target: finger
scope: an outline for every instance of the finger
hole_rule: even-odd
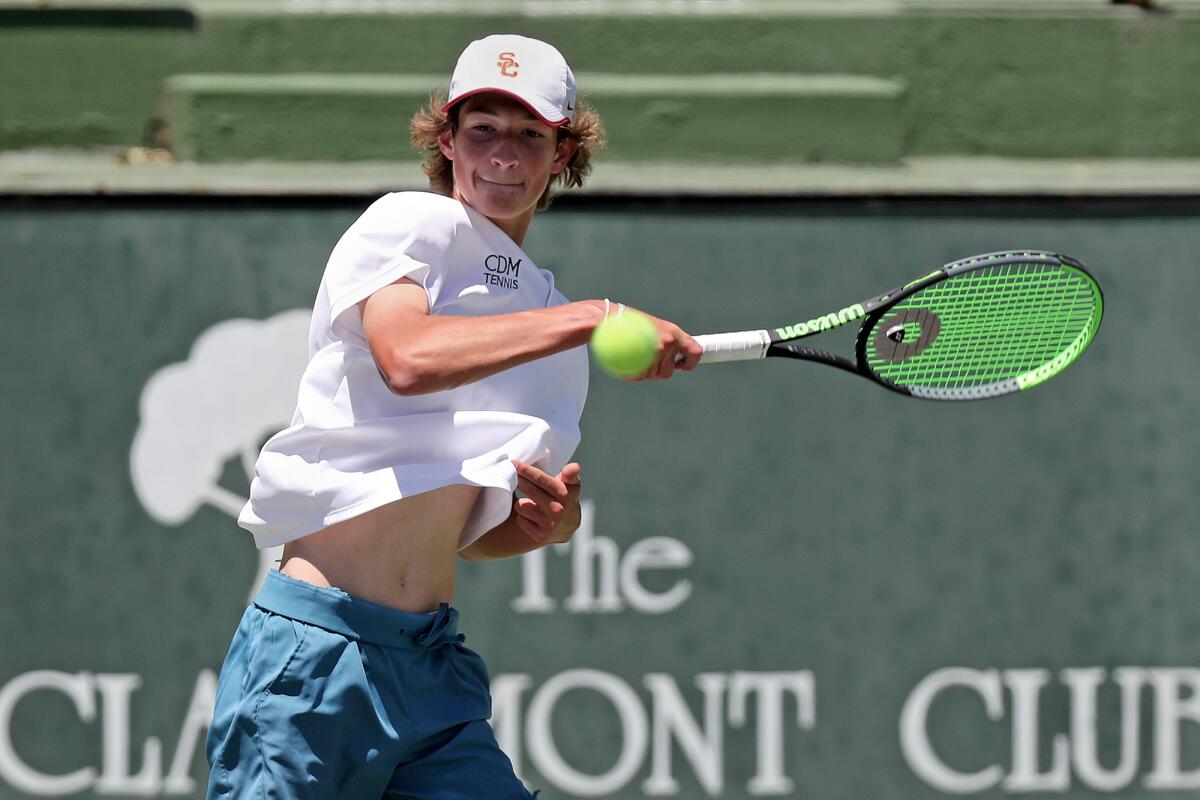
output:
[[[568,486],[580,484],[581,466],[578,462],[571,462],[565,466],[559,475],[559,479]]]
[[[550,536],[550,531],[544,528],[524,517],[518,516],[516,521],[519,528],[525,533],[538,542],[547,542]]]
[[[541,542],[543,537],[540,526],[535,522],[531,521],[527,518],[518,516],[516,520],[518,528],[531,537]]]
[[[542,503],[532,498],[517,498],[515,509],[518,514],[531,521],[544,525],[549,525],[552,529],[563,517],[567,507],[557,500],[549,500]]]
[[[535,501],[539,505],[549,505],[557,501],[566,499],[566,497],[558,498],[546,491],[535,483],[527,480],[522,477],[517,477],[517,489],[528,498]]]
[[[554,524],[552,512],[548,504],[528,497],[517,498],[515,510],[518,514],[541,525]]]
[[[546,507],[526,498],[519,498],[514,508],[519,519],[523,519],[540,527],[553,528],[555,521],[549,514]]]
[[[654,377],[664,380],[670,378],[675,368],[675,363],[677,348],[673,346],[664,353],[657,366],[657,370]]]
[[[567,491],[565,484],[558,478],[536,467],[518,462],[513,463],[517,465],[518,480],[523,479],[537,486],[551,496],[561,499],[565,498]]]
[[[565,511],[563,516],[556,525],[556,529],[565,532],[565,536],[564,541],[570,539],[578,529],[581,523],[581,508],[579,503],[574,503]]]
[[[518,474],[517,481],[517,490],[525,495],[542,503],[549,502],[552,498],[541,486]]]
[[[690,336],[677,326],[672,326],[672,337],[669,347],[659,371],[659,378],[664,379],[669,379],[680,365],[680,361],[686,359],[690,349],[699,347]]]
[[[571,463],[566,466],[560,474],[560,479],[563,480],[568,490],[567,503],[577,505],[581,494],[581,466],[577,463]]]
[[[703,354],[703,348],[692,336],[686,336],[685,340],[682,344],[675,368],[684,371],[692,371],[697,367]]]

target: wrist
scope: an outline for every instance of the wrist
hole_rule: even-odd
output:
[[[575,310],[574,316],[578,323],[584,340],[580,343],[586,343],[590,338],[593,331],[605,318],[605,299],[600,299],[578,301],[569,305]]]
[[[626,306],[622,303],[613,301],[609,298],[604,298],[604,313],[602,321],[607,320],[612,316],[621,316],[626,311]]]

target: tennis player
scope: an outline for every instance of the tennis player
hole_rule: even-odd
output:
[[[377,200],[345,233],[330,256],[313,309],[307,365],[291,426],[268,440],[258,459],[249,501],[239,519],[261,548],[284,544],[282,559],[240,621],[222,668],[206,751],[211,767],[209,798],[529,798],[491,732],[488,672],[480,657],[465,647],[452,601],[456,559],[500,559],[569,539],[579,524],[580,464],[567,462],[577,445],[587,383],[586,344],[595,325],[620,307],[604,299],[569,303],[521,247],[536,210],[548,206],[552,184],[581,185],[602,132],[596,113],[576,102],[573,74],[557,49],[540,41],[505,34],[473,42],[461,53],[447,99],[417,113],[411,128],[436,193],[398,192]],[[697,365],[701,347],[677,325],[652,317],[660,335],[657,359],[640,379],[662,379]]]

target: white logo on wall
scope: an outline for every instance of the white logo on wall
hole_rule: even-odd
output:
[[[1200,789],[1200,768],[1187,763],[1184,744],[1200,721],[1200,669],[1131,667],[992,669],[949,667],[930,672],[906,694],[898,721],[898,751],[913,774],[939,796],[1064,792],[1078,786],[1106,794],[1130,788],[1162,792]],[[753,767],[743,789],[750,796],[793,796],[802,766],[790,762],[788,744],[798,732],[816,731],[817,681],[810,670],[699,672],[683,683],[670,673],[650,672],[631,683],[626,677],[585,667],[562,670],[538,684],[526,673],[497,674],[492,682],[495,734],[519,771],[529,763],[552,788],[584,798],[640,789],[646,798],[680,796],[679,774],[687,768],[705,797],[721,797],[727,788],[726,747],[732,732],[752,727]],[[206,504],[236,518],[246,499],[218,484],[231,458],[250,476],[261,440],[289,423],[306,357],[308,310],[292,310],[262,321],[236,319],[218,323],[199,336],[186,360],[162,368],[147,381],[140,400],[140,423],[131,450],[131,477],[140,502],[154,519],[166,526],[181,526]],[[90,790],[99,796],[188,796],[197,791],[190,765],[211,719],[217,676],[207,668],[198,675],[165,773],[163,738],[154,735],[139,744],[131,740],[132,697],[143,681],[139,674],[41,669],[19,674],[0,686],[0,783],[34,796],[65,796]],[[532,553],[523,558],[521,592],[509,606],[519,614],[666,614],[680,609],[691,596],[694,585],[681,574],[693,564],[692,552],[679,540],[658,535],[624,545],[595,531],[595,506],[585,499],[580,529],[570,543]],[[56,692],[72,703],[82,726],[96,725],[102,735],[96,764],[36,768],[21,759],[13,732],[14,711],[25,697]],[[617,759],[601,772],[585,772],[560,750],[553,734],[555,710],[566,695],[587,692],[609,705],[621,726]],[[1005,724],[1012,747],[964,759],[936,718],[940,703],[966,709],[973,728]],[[1067,700],[1066,730],[1047,722],[1040,711],[1043,694]],[[557,597],[549,591],[548,571],[570,571],[569,591]],[[680,573],[655,592],[641,581],[644,571]],[[277,557],[262,551],[255,587]]]
[[[295,308],[264,320],[232,319],[216,324],[198,337],[185,361],[165,366],[148,379],[140,398],[140,421],[130,453],[131,478],[138,498],[149,515],[163,525],[180,526],[206,504],[236,518],[247,499],[217,484],[228,461],[235,457],[250,477],[263,439],[288,425],[294,409],[299,381],[307,361],[307,336],[311,311]],[[259,551],[259,569],[246,599],[251,599],[283,547]]]
[[[246,498],[218,485],[229,459],[236,459],[249,477],[262,439],[287,425],[294,409],[299,380],[307,360],[308,309],[285,311],[263,321],[236,319],[220,322],[198,336],[186,360],[163,367],[148,379],[140,399],[140,421],[130,452],[130,472],[137,497],[150,516],[165,526],[181,526],[206,504],[236,519]],[[207,668],[197,675],[178,735],[176,749],[164,773],[164,740],[154,735],[141,742],[141,769],[134,770],[135,743],[131,741],[132,695],[144,683],[141,674],[69,672],[42,669],[21,673],[0,686],[0,787],[11,787],[30,796],[58,797],[89,791],[101,796],[189,796],[197,791],[190,767],[211,719],[216,687],[216,674]],[[50,770],[25,763],[15,747],[12,723],[17,705],[27,696],[49,692],[64,695],[74,706],[82,725],[96,724],[101,731],[99,764]],[[259,551],[259,567],[248,595],[252,596],[278,556],[277,549]],[[231,520],[230,535],[237,531]]]

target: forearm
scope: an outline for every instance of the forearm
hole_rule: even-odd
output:
[[[505,522],[490,530],[466,548],[459,551],[459,556],[468,560],[492,560],[508,558],[520,555],[543,546],[520,528],[516,520],[518,515],[514,510]]]
[[[603,317],[603,305],[597,301],[582,301],[554,307],[483,317],[425,315],[417,319],[404,319],[404,330],[380,337],[381,344],[374,348],[375,359],[391,389],[400,394],[422,394],[451,388],[482,379],[495,373],[587,343],[593,330]]]

